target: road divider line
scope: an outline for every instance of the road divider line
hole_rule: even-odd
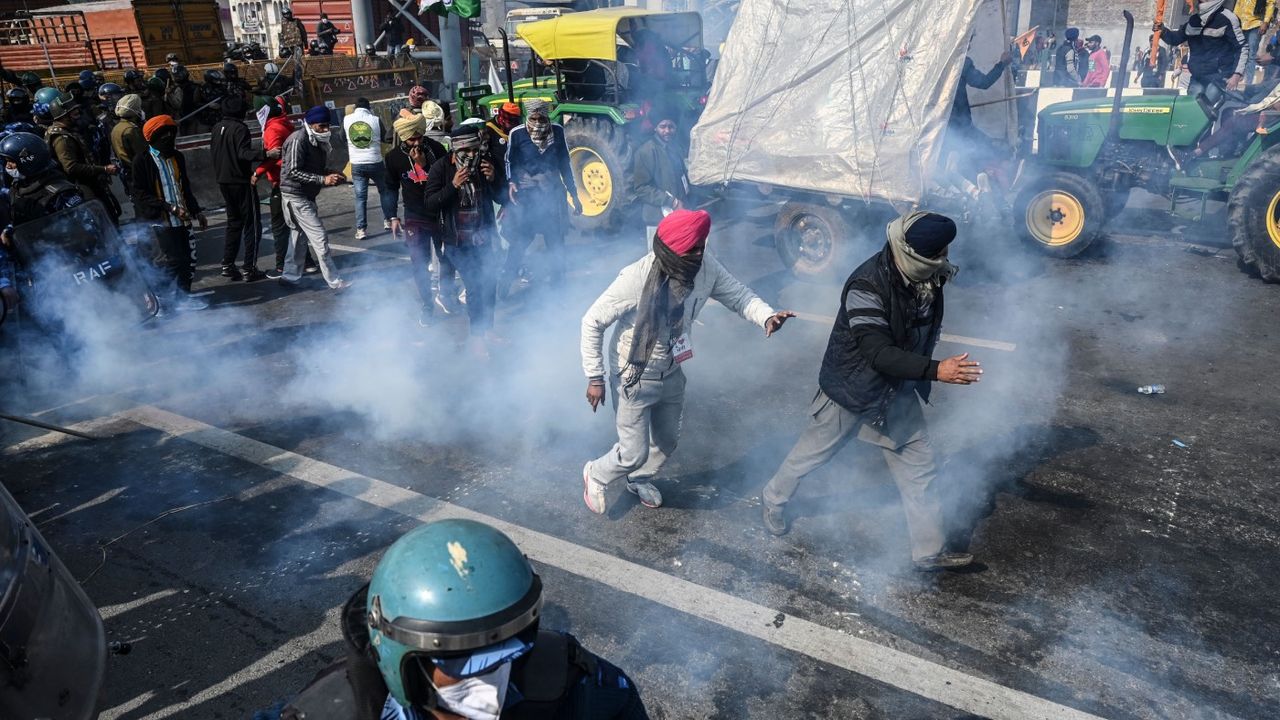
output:
[[[411,257],[407,254],[384,250],[374,247],[364,247],[341,244],[330,242],[330,248],[341,250],[348,252],[368,254],[396,259],[406,261],[410,261]]]
[[[1013,352],[1017,350],[1017,344],[1007,342],[942,333],[940,337],[941,341],[955,344],[979,347],[1007,352]],[[835,321],[833,317],[801,312],[796,312],[797,319],[831,326]]]
[[[509,535],[531,559],[806,656],[939,703],[993,720],[1027,720],[1031,719],[1098,720],[1095,716],[925,659],[835,630],[623,559],[274,446],[151,406],[139,406],[114,416],[339,494],[423,522],[449,518],[471,519],[489,524]]]

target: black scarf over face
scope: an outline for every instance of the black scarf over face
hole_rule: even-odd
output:
[[[683,256],[677,254],[655,237],[653,244],[655,260],[646,279],[637,311],[637,321],[634,329],[627,367],[622,374],[623,387],[631,387],[639,381],[662,332],[666,332],[669,339],[682,325],[685,302],[693,290],[695,279],[702,265],[703,255],[700,249]]]

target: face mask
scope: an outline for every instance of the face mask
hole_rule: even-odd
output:
[[[471,720],[496,720],[500,717],[508,687],[512,666],[510,662],[506,662],[491,672],[463,680],[453,685],[436,689],[441,708]]]
[[[470,166],[474,161],[476,157],[476,153],[472,152],[461,152],[461,151],[456,154],[456,164],[459,166]]]
[[[6,168],[6,173],[12,178],[16,180],[21,178],[21,172],[16,168]]]
[[[306,126],[308,135],[321,144],[329,144],[331,137],[332,131],[326,131],[322,133],[314,131],[309,124]]]
[[[153,144],[157,151],[166,156],[173,156],[176,152],[176,137],[171,137],[157,138]]]

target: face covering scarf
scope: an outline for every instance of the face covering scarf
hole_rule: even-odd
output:
[[[544,152],[549,146],[553,136],[551,130],[551,125],[549,119],[539,116],[537,117],[530,117],[526,122],[526,126],[529,132],[530,139],[539,150]]]
[[[682,325],[685,301],[692,292],[696,277],[702,265],[702,253],[698,251],[682,256],[677,254],[655,237],[653,244],[655,260],[645,281],[637,311],[637,318],[628,359],[628,365],[621,376],[624,387],[630,388],[640,380],[661,332],[665,330],[670,335],[674,335]]]
[[[332,133],[329,130],[322,133],[314,131],[309,123],[305,125],[309,137],[319,143],[327,147],[330,143]]]

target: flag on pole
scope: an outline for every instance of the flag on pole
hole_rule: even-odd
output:
[[[419,0],[419,15],[428,10],[441,15],[451,13],[460,17],[469,19],[479,17],[481,9],[481,0]]]
[[[505,94],[506,90],[501,80],[501,76],[496,67],[495,63],[491,60],[489,64],[488,73],[488,83],[493,93],[498,94]]]
[[[1034,43],[1039,26],[1033,26],[1028,30],[1014,38],[1014,43],[1019,50],[1021,59],[1025,60],[1027,54]]]

